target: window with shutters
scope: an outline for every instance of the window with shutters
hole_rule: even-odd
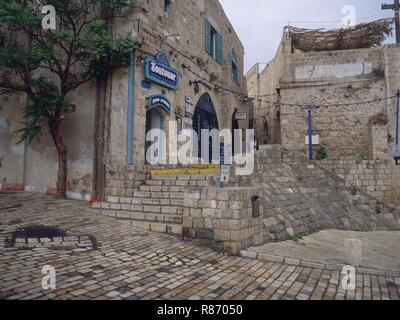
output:
[[[208,54],[215,59],[218,63],[223,64],[223,38],[210,23],[206,18],[205,21],[205,49]]]
[[[171,0],[164,0],[164,12],[169,14],[171,9]]]
[[[235,52],[233,49],[232,52],[229,56],[229,60],[231,65],[232,71],[232,76],[234,81],[239,85],[240,85],[240,75],[237,61],[237,57]]]

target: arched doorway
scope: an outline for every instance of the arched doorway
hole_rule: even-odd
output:
[[[164,131],[164,126],[165,118],[170,114],[171,106],[170,102],[165,96],[161,95],[156,95],[149,97],[149,105],[148,109],[146,113],[146,130],[145,128],[146,136],[145,149],[146,163],[149,164],[156,165],[164,164],[165,160],[165,153],[166,151],[164,146],[167,141],[164,141],[165,137]]]
[[[268,145],[270,143],[270,139],[269,126],[267,121],[265,121],[263,131],[263,135],[262,144],[264,145]]]
[[[196,132],[198,136],[198,157],[202,159],[202,145],[201,130],[207,129],[211,131],[211,130],[215,129],[219,130],[218,118],[215,109],[214,105],[211,98],[209,94],[205,93],[200,98],[196,106],[193,118],[193,128]],[[210,164],[212,160],[212,153],[212,148],[211,137],[210,139],[209,148]]]

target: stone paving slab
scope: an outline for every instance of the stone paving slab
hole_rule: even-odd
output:
[[[304,265],[313,263],[321,268],[332,268],[341,270],[343,266],[347,264],[345,258],[345,239],[357,239],[362,241],[362,263],[359,267],[359,271],[377,274],[393,274],[400,275],[400,232],[396,231],[392,232],[381,231],[373,232],[362,232],[331,230],[326,230],[311,235],[297,241],[287,241],[283,242],[266,244],[262,246],[251,248],[242,252],[243,256],[274,262],[278,261],[296,265]]]
[[[197,246],[190,242],[184,242],[175,236],[154,233],[137,229],[124,222],[89,212],[89,205],[85,203],[60,199],[45,195],[24,193],[4,194],[0,192],[0,299],[46,299],[69,300],[74,299],[117,300],[159,299],[190,300],[219,299],[223,300],[238,299],[272,300],[279,299],[318,300],[327,299],[388,299],[399,300],[400,292],[400,277],[387,275],[357,274],[357,289],[352,291],[346,291],[341,288],[341,276],[339,271],[322,269],[312,265],[291,265],[282,261],[272,262],[265,262],[247,258],[217,254],[209,249]],[[96,241],[96,249],[87,251],[78,251],[70,249],[56,250],[52,247],[26,248],[6,247],[6,241],[17,229],[40,224],[59,228],[76,237],[89,236]],[[43,290],[41,284],[43,275],[42,268],[46,265],[52,265],[56,270],[56,290]]]

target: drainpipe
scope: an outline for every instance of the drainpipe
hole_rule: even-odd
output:
[[[127,165],[134,165],[134,131],[135,109],[135,83],[136,61],[136,52],[134,49],[131,54],[131,64],[129,69],[128,92],[128,130],[127,135],[128,133],[127,146]]]
[[[309,142],[308,151],[309,161],[312,161],[313,159],[313,139],[312,132],[313,134],[312,123],[312,103],[311,98],[308,103],[308,138]]]
[[[395,137],[396,143],[396,165],[399,165],[399,162],[400,160],[397,153],[399,148],[399,126],[400,108],[400,90],[398,90],[397,93],[397,100],[396,117],[396,139]]]

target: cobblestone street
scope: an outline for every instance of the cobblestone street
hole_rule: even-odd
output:
[[[218,254],[191,242],[184,242],[173,236],[138,230],[126,223],[90,212],[88,203],[62,200],[45,195],[22,193],[0,193],[0,299],[180,299],[262,299],[296,299],[301,300],[340,299],[400,299],[400,277],[375,274],[357,274],[357,290],[345,292],[340,285],[340,272],[336,270],[324,270],[316,268],[295,266],[278,263],[266,263],[251,259]],[[21,240],[12,236],[18,229],[36,225],[56,227],[67,234],[58,238]],[[42,290],[42,269],[46,264],[55,267],[57,274],[57,289],[48,291]]]

